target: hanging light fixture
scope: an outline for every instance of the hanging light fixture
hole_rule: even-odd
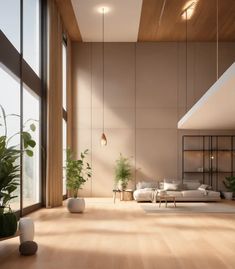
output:
[[[100,139],[101,146],[106,146],[107,144],[107,140],[104,130],[104,89],[105,91],[104,86],[104,70],[105,72],[104,67],[104,19],[105,9],[103,6],[102,11],[102,54],[103,60],[102,77],[102,93],[103,109],[102,114],[103,112],[102,117],[102,130],[101,141]]]
[[[185,16],[185,84],[185,103],[186,111],[187,113],[188,107],[188,76],[188,9],[191,7],[189,7],[185,9],[183,13],[183,16]]]

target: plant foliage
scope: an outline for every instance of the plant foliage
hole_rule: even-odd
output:
[[[30,125],[30,131],[25,131],[21,133],[19,132],[15,134],[8,138],[7,133],[8,135],[7,128],[7,117],[12,116],[21,117],[14,114],[6,115],[5,111],[1,105],[0,106],[1,117],[0,115],[1,122],[0,125],[3,129],[3,135],[0,135],[0,213],[3,213],[5,207],[10,207],[10,201],[18,196],[14,195],[14,193],[17,188],[19,184],[20,173],[20,169],[19,160],[21,153],[25,152],[29,157],[33,156],[33,149],[37,143],[32,139],[30,132],[34,132],[36,129],[35,125],[33,124]],[[19,149],[19,145],[9,146],[10,139],[18,135],[22,138],[22,142],[23,148],[22,150]]]
[[[88,150],[86,150],[80,154],[81,159],[75,160],[77,159],[74,159],[72,151],[69,149],[67,149],[66,169],[67,185],[67,189],[71,191],[72,196],[77,199],[77,194],[79,189],[82,189],[82,187],[85,183],[91,176],[91,168],[88,162],[85,162],[86,155],[88,154]]]
[[[224,181],[223,182],[228,191],[235,192],[235,176],[229,176],[231,177],[226,177]]]
[[[128,184],[128,183],[131,179],[132,172],[131,171],[131,166],[128,158],[123,157],[123,156],[120,152],[120,156],[118,160],[116,160],[115,173],[115,182],[117,185],[120,181],[120,183],[123,189],[127,189],[126,188]]]

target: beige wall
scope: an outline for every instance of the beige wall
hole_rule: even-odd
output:
[[[185,64],[185,45],[181,43],[169,42],[160,43],[136,43],[136,81],[135,77],[135,43],[105,43],[105,131],[108,141],[108,146],[103,148],[100,145],[100,138],[102,131],[102,52],[100,43],[72,43],[72,76],[73,98],[73,148],[78,154],[87,147],[90,151],[89,160],[92,164],[93,172],[92,180],[86,184],[82,192],[83,196],[111,196],[113,187],[115,161],[118,157],[120,152],[126,156],[130,157],[133,165],[136,169],[136,181],[145,180],[159,180],[163,178],[181,178],[181,140],[182,134],[191,133],[205,134],[211,132],[184,132],[176,130],[178,119],[185,113],[186,107],[190,108],[214,82],[216,77],[215,59],[216,53],[216,47],[214,43],[191,43],[188,47],[189,54],[188,59],[188,89],[186,95]],[[235,60],[235,43],[220,43],[220,74]],[[215,133],[230,133],[228,132],[212,132]]]

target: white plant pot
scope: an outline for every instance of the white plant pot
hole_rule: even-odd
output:
[[[67,204],[68,211],[71,213],[82,213],[85,209],[85,202],[84,198],[69,198]]]
[[[223,192],[223,196],[224,194],[225,199],[230,200],[232,200],[233,196],[233,192]]]
[[[20,240],[20,243],[22,243],[26,241],[33,241],[34,239],[34,224],[33,220],[27,217],[23,218],[22,217],[19,221]]]

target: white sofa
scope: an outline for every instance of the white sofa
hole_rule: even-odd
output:
[[[220,193],[215,191],[210,190],[208,185],[201,185],[200,182],[194,183],[196,182],[190,182],[184,184],[180,183],[183,187],[179,190],[173,190],[174,189],[174,185],[172,185],[172,189],[168,186],[168,189],[165,188],[165,193],[168,195],[172,195],[175,196],[176,201],[217,201],[221,200]],[[150,182],[141,182],[137,184],[137,189],[135,190],[133,194],[134,198],[137,202],[142,202],[146,201],[155,202],[157,201],[160,190],[163,190],[164,190],[164,185],[163,183],[163,187],[158,184],[158,188],[156,188],[156,183]],[[204,188],[200,188],[200,186],[208,186]],[[169,183],[165,184],[165,185],[170,185]],[[162,188],[160,189],[159,187],[162,187]]]

